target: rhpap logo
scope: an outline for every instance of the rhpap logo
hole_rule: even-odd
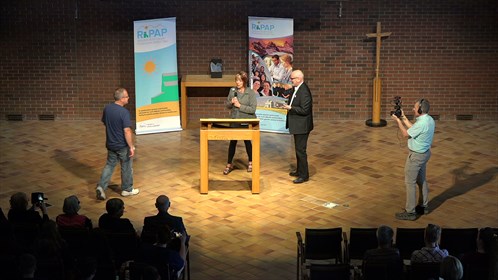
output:
[[[275,29],[275,25],[271,24],[264,24],[258,21],[258,22],[252,24],[251,26],[252,30],[261,31],[271,31]]]
[[[160,38],[164,37],[167,33],[168,32],[167,28],[163,27],[162,25],[154,26],[148,25],[144,25],[142,30],[138,30],[136,35],[138,39]]]

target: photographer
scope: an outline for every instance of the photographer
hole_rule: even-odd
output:
[[[44,200],[43,194],[39,193],[34,193],[37,200],[32,200],[33,205],[28,210],[28,198],[26,194],[22,192],[19,192],[12,195],[10,199],[10,204],[11,208],[8,213],[8,219],[11,224],[35,224],[39,225],[43,222],[48,221],[49,219],[46,206]],[[43,219],[40,215],[36,210],[36,208],[42,209]]]
[[[396,121],[404,137],[408,139],[408,144],[409,152],[405,164],[405,174],[406,200],[405,211],[396,214],[395,217],[401,220],[415,220],[418,212],[422,214],[428,214],[428,184],[426,180],[426,167],[431,155],[431,147],[433,140],[435,125],[433,118],[428,114],[430,107],[428,99],[420,99],[415,104],[413,108],[414,115],[417,121],[413,124],[407,119],[402,109],[400,115],[393,113],[391,118]],[[418,208],[417,205],[417,185],[420,191]]]

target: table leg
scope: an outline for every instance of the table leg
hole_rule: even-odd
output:
[[[188,121],[187,102],[187,88],[185,82],[182,81],[181,84],[181,125],[184,130],[185,128],[186,130]]]
[[[208,131],[206,130],[201,130],[200,135],[200,193],[203,194],[207,194],[208,192],[208,182],[209,178],[208,167],[209,169],[208,162]]]
[[[252,160],[253,165],[252,176],[252,193],[255,194],[259,194],[260,192],[260,132],[258,129],[257,131],[253,131],[252,136],[253,151]]]

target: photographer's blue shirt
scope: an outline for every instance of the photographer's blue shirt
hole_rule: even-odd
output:
[[[435,123],[432,117],[427,114],[423,114],[417,118],[415,123],[407,130],[407,132],[411,138],[408,139],[408,148],[412,151],[418,153],[424,153],[429,150],[432,145],[435,127]]]

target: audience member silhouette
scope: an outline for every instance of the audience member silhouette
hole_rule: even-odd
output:
[[[403,268],[403,263],[398,249],[392,247],[394,231],[389,226],[381,225],[376,232],[378,244],[378,248],[367,250],[364,256],[362,265],[363,273],[365,279],[375,279],[379,273],[378,269],[382,269],[383,275],[386,277],[382,279],[391,279],[396,280],[402,278]],[[369,271],[369,267],[373,269]]]
[[[444,258],[448,256],[448,251],[444,249],[440,249],[438,243],[440,239],[441,233],[441,229],[438,225],[430,224],[425,228],[424,236],[425,246],[419,250],[416,250],[412,253],[411,260],[412,263],[426,263],[441,262]]]
[[[56,224],[53,220],[49,220],[41,225],[39,233],[36,241],[35,242],[35,254],[37,258],[41,258],[58,257],[62,258],[66,252],[67,248],[67,244],[62,238],[57,228]]]
[[[449,255],[444,258],[441,262],[440,271],[440,279],[449,280],[458,280],[462,279],[464,271],[463,272],[463,267],[460,261],[456,257]],[[474,279],[479,279],[477,278],[471,278]]]
[[[14,238],[12,230],[10,223],[6,217],[1,207],[0,208],[0,252],[4,253],[7,248],[11,248],[13,246]]]
[[[90,219],[84,215],[77,214],[80,209],[80,202],[76,195],[72,195],[64,199],[63,210],[63,214],[61,214],[56,217],[56,221],[57,225],[61,228],[82,228],[92,229],[93,225]]]
[[[36,279],[35,276],[37,266],[37,262],[35,256],[31,254],[25,253],[26,254],[22,254],[19,258],[19,263],[18,267],[20,276],[20,279]]]
[[[143,272],[142,279],[145,280],[161,280],[161,277],[158,271],[154,266],[148,265],[144,267]]]
[[[125,233],[136,232],[132,224],[129,219],[125,218],[121,218],[124,213],[124,208],[125,208],[123,200],[116,198],[111,198],[106,203],[106,209],[107,213],[104,213],[99,219],[99,228],[107,231],[111,233]]]
[[[81,280],[91,280],[95,277],[97,270],[97,261],[95,258],[91,257],[85,257],[87,258],[82,258],[77,261],[76,266],[76,278],[74,279]]]
[[[73,265],[72,259],[69,254],[67,245],[60,235],[55,222],[56,221],[50,220],[41,224],[38,237],[34,243],[34,254],[37,260],[37,277],[51,279],[60,279],[65,278],[66,268],[69,272],[69,268]]]
[[[462,263],[465,268],[465,273],[470,272],[468,269],[471,268],[472,274],[472,279],[487,279],[489,274],[489,270],[492,262],[491,255],[493,247],[494,232],[492,228],[487,227],[485,228],[481,228],[478,233],[477,244],[477,250],[474,252],[469,252],[464,254],[461,258]]]
[[[26,194],[22,192],[19,192],[12,195],[10,199],[10,204],[11,208],[8,213],[8,219],[11,224],[40,224],[44,221],[46,221],[49,219],[45,203],[35,202],[32,207],[28,209],[28,198]],[[40,215],[36,210],[36,208],[40,208],[43,214],[43,219]]]
[[[176,236],[166,224],[158,228],[155,235],[155,242],[143,242],[141,243],[136,261],[149,264],[156,267],[161,275],[162,279],[170,279],[170,276],[174,276],[173,280],[180,275],[185,265],[186,259],[186,247],[185,249],[186,236],[182,234],[181,236]],[[176,239],[180,239],[180,250],[173,249],[169,244]]]
[[[168,211],[171,205],[170,199],[165,195],[161,195],[157,197],[155,205],[158,211],[158,215],[146,217],[144,219],[144,225],[142,235],[155,234],[158,230],[166,225],[173,231],[181,234],[186,237],[187,247],[189,238],[182,217],[174,216],[168,213]],[[179,251],[180,248],[180,244],[178,244],[178,238],[171,246]]]
[[[0,208],[0,228],[2,229],[6,228],[10,226],[6,216],[5,215],[1,207]]]

